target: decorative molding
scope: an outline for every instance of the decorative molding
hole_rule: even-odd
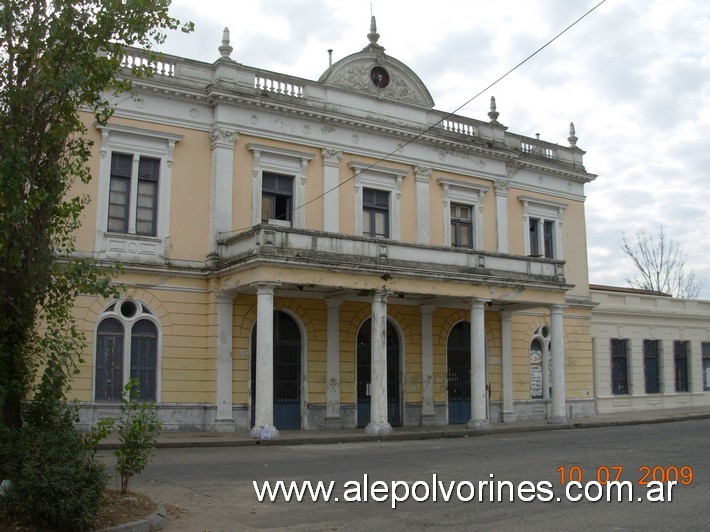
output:
[[[415,177],[416,182],[423,182],[428,183],[430,178],[432,174],[432,168],[430,167],[419,165],[415,165],[414,169]]]
[[[211,149],[213,150],[218,147],[232,149],[237,141],[239,136],[239,133],[235,131],[219,127],[215,127],[210,131],[209,136],[211,140]]]

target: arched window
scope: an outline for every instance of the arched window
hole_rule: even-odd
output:
[[[158,328],[154,316],[148,307],[141,303],[133,300],[124,300],[113,304],[101,315],[97,328],[95,370],[95,401],[121,401],[122,391],[129,377],[138,380],[139,399],[145,401],[157,401],[158,349]]]

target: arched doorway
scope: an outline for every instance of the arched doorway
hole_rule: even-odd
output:
[[[357,339],[357,427],[366,427],[370,420],[370,399],[369,386],[371,378],[371,318],[361,326]],[[400,378],[400,365],[399,361],[400,353],[399,337],[394,326],[388,320],[387,327],[387,400],[388,422],[393,427],[401,425]]]
[[[301,335],[300,330],[295,320],[285,312],[275,311],[273,321],[274,325],[273,340],[273,389],[274,393],[273,416],[273,423],[276,428],[286,430],[301,429]],[[252,335],[251,382],[251,399],[252,403],[251,426],[255,425],[256,367],[256,353],[257,323],[254,327]]]
[[[449,424],[459,424],[466,423],[471,417],[471,360],[470,351],[471,347],[470,322],[459,322],[451,330],[447,343],[447,374],[448,414]]]

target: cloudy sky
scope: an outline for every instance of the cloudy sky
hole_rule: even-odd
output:
[[[656,232],[660,227],[686,251],[688,266],[706,283],[701,298],[710,299],[710,43],[710,3],[706,0],[608,0],[515,72],[460,110],[458,114],[486,121],[490,97],[495,95],[501,122],[513,132],[567,145],[569,122],[574,122],[588,171],[599,175],[586,189],[587,233],[591,282],[624,286],[634,267],[618,246],[623,235],[633,238],[639,228]],[[161,51],[207,62],[216,61],[223,27],[231,28],[232,59],[248,65],[316,80],[328,66],[328,49],[333,49],[334,62],[365,47],[372,9],[386,54],[405,62],[424,81],[441,111],[454,111],[599,3],[601,0],[377,0],[201,0],[173,0],[172,16],[195,22],[196,30],[191,35],[171,34]]]

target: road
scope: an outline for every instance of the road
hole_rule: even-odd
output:
[[[159,449],[148,467],[131,486],[157,500],[186,509],[184,516],[170,518],[166,530],[213,531],[290,528],[297,530],[416,530],[439,527],[486,530],[707,530],[710,522],[710,419],[680,422],[588,429],[551,431],[420,441],[352,443],[343,444],[194,449]],[[286,502],[282,495],[277,502],[259,502],[252,482],[279,481],[335,481],[331,497],[338,497],[338,502],[310,502]],[[560,482],[563,473],[567,480],[595,481],[620,472],[619,481],[630,481],[633,501],[611,502],[568,501],[565,490],[569,485],[571,497],[583,497],[585,489]],[[663,476],[675,477],[677,467],[679,483],[670,490],[671,501],[649,502],[646,498],[648,488],[639,482]],[[501,485],[503,502],[490,502],[489,486],[478,481],[510,481]],[[402,499],[409,490],[410,500],[392,503],[392,497],[376,503],[371,498],[381,497],[385,487],[392,494],[394,481],[402,481],[393,490]],[[345,502],[363,496],[362,485],[367,485],[368,502]],[[111,468],[113,461],[110,451],[99,453]],[[591,483],[588,495],[597,496],[599,487]],[[424,502],[411,500],[412,489],[417,497]],[[449,491],[449,503],[442,500]],[[631,490],[621,492],[626,499]],[[511,488],[515,501],[510,503]]]

